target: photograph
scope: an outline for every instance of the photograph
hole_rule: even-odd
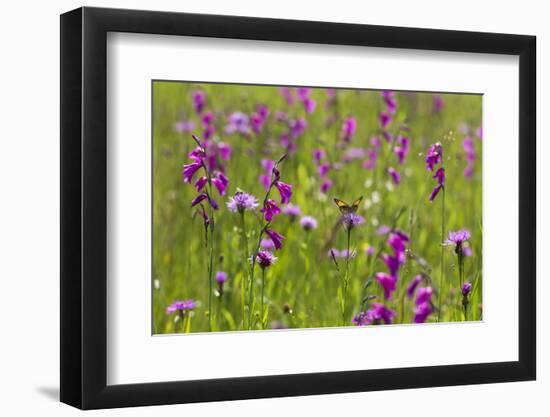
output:
[[[482,94],[186,82],[177,80],[152,80],[152,334],[161,334],[293,329],[479,321],[483,319],[482,290]]]

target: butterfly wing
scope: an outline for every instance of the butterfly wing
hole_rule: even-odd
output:
[[[349,212],[351,209],[351,207],[344,201],[340,199],[336,198],[334,198],[334,201],[340,210],[340,212],[344,214]]]
[[[357,212],[358,209],[361,202],[363,198],[363,195],[353,202],[351,209],[354,213]]]

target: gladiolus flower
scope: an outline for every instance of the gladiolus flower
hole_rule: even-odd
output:
[[[272,221],[274,216],[279,214],[281,211],[277,204],[274,200],[270,199],[268,199],[265,203],[263,208],[261,210],[262,213],[264,213],[264,217],[266,221],[270,222]]]
[[[379,272],[375,274],[375,278],[383,288],[384,294],[385,299],[392,299],[392,294],[396,289],[397,277],[386,273]]]
[[[279,192],[281,199],[281,203],[284,204],[290,203],[289,202],[292,195],[292,186],[288,184],[284,183],[280,181],[276,181],[275,185]]]
[[[266,229],[265,231],[268,236],[272,241],[276,249],[281,249],[282,247],[282,243],[284,239],[284,237],[272,229]]]

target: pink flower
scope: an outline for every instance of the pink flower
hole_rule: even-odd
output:
[[[266,221],[270,222],[272,221],[274,216],[278,215],[281,211],[277,204],[274,200],[270,199],[268,199],[265,203],[263,208],[260,210],[263,214],[264,212],[264,217]]]

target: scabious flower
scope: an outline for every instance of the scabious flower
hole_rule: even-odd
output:
[[[357,213],[349,212],[351,213],[346,213],[342,215],[340,220],[343,226],[348,230],[350,230],[354,228],[359,225],[363,224],[365,220],[362,216],[355,214]]]
[[[357,122],[355,118],[350,116],[346,118],[343,122],[341,134],[342,139],[346,142],[350,142],[356,132]]]
[[[470,239],[471,235],[467,229],[463,229],[456,231],[450,231],[447,240],[443,243],[446,245],[455,245],[455,251],[457,254],[462,253],[463,244]]]
[[[301,211],[298,205],[288,204],[282,208],[282,213],[286,215],[292,220],[293,220],[300,216],[301,212]]]
[[[401,176],[399,172],[392,167],[388,167],[387,171],[390,176],[392,180],[395,185],[399,185],[401,180]]]
[[[256,258],[256,263],[263,269],[264,269],[274,264],[277,260],[277,258],[273,256],[272,252],[262,250],[257,253]]]
[[[397,276],[381,272],[375,273],[375,278],[381,286],[384,292],[384,297],[388,300],[392,298],[392,293],[396,290]]]
[[[443,157],[443,149],[441,143],[437,142],[437,143],[431,145],[428,150],[425,161],[427,170],[433,171],[435,166],[441,162]]]
[[[438,184],[435,186],[430,195],[429,200],[431,202],[436,198],[441,189],[443,189],[445,184],[445,172],[444,168],[440,167],[436,172],[433,177],[433,178],[437,180]]]
[[[390,114],[395,114],[397,109],[397,103],[395,97],[395,93],[392,91],[383,91],[382,90],[381,95],[383,98],[386,105],[387,109]]]
[[[284,237],[272,229],[266,229],[265,232],[272,241],[276,249],[281,249],[283,240],[284,240]]]
[[[464,282],[464,283],[462,286],[461,291],[463,296],[466,297],[469,295],[472,289],[472,283],[468,282]]]
[[[189,300],[181,300],[175,301],[170,305],[168,306],[166,310],[167,314],[172,314],[176,312],[181,312],[179,313],[183,314],[188,311],[195,309],[196,305],[196,301],[192,299],[187,299]]]
[[[253,195],[240,191],[238,191],[234,196],[230,198],[227,204],[228,209],[232,212],[238,212],[242,213],[246,210],[253,210],[258,207],[258,203],[257,199]]]
[[[421,283],[422,279],[422,275],[418,274],[412,279],[407,287],[406,294],[407,292],[407,298],[412,299],[417,287]]]
[[[429,315],[433,312],[432,297],[433,293],[433,289],[430,287],[426,287],[417,289],[414,312],[414,323],[424,323]]]
[[[204,108],[206,101],[206,92],[200,90],[198,91],[193,92],[192,96],[192,100],[194,109],[197,114],[201,114]]]
[[[307,231],[318,228],[317,227],[317,220],[314,218],[310,216],[303,216],[300,221],[300,224],[303,229]]]
[[[230,115],[228,119],[228,123],[225,128],[225,131],[228,135],[236,132],[246,136],[250,133],[249,117],[245,114],[241,112],[235,112]]]
[[[474,142],[472,138],[468,136],[466,136],[463,141],[463,148],[465,153],[466,159],[467,164],[464,170],[464,175],[467,179],[471,179],[473,173],[474,167],[474,163],[476,159],[476,154],[475,149]]]
[[[264,217],[266,221],[271,222],[276,215],[280,214],[281,211],[277,204],[274,200],[270,199],[267,199],[265,203],[263,208],[260,210],[263,214],[264,212]]]

